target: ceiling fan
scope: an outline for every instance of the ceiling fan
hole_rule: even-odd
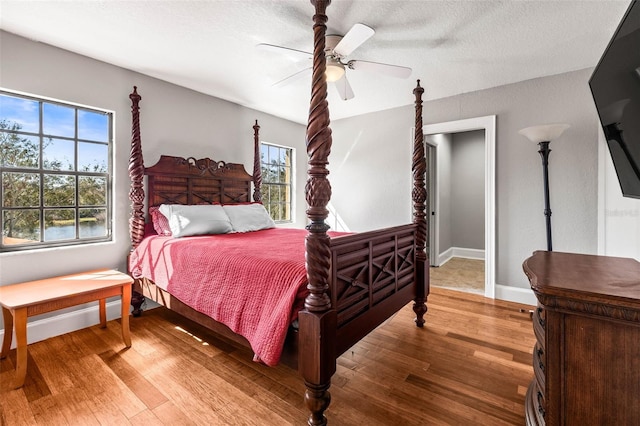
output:
[[[347,78],[346,70],[375,72],[396,78],[408,78],[412,72],[411,68],[401,66],[346,58],[376,32],[371,27],[357,22],[344,36],[336,35],[327,35],[325,39],[326,73],[327,81],[335,84],[341,99],[348,100],[355,96]],[[313,59],[313,53],[265,43],[256,45],[260,49],[285,54],[295,59],[308,61]],[[311,75],[312,68],[309,66],[275,83],[274,86],[281,86],[289,84],[303,77]]]

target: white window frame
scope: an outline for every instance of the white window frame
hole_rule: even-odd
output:
[[[112,242],[113,218],[113,173],[114,129],[115,115],[113,111],[16,91],[0,87],[0,95],[16,98],[22,98],[38,103],[38,130],[4,129],[3,134],[13,133],[19,136],[28,137],[39,142],[39,153],[36,167],[3,164],[3,157],[0,151],[0,253],[25,251],[64,246],[77,246],[92,243]],[[40,189],[39,204],[26,207],[27,209],[39,212],[39,241],[33,242],[4,244],[4,214],[14,206],[5,206],[5,199],[3,183],[3,173],[33,173],[39,176],[38,184]],[[74,178],[75,186],[75,195],[72,203],[63,207],[75,211],[75,229],[74,236],[66,239],[52,239],[47,241],[45,237],[45,228],[44,211],[53,207],[45,205],[44,186],[45,176],[62,175]],[[43,140],[53,138],[73,142],[74,160],[73,170],[51,170],[43,167]],[[43,118],[44,105],[67,107],[74,110],[74,128],[73,136],[44,133]],[[106,116],[107,141],[96,141],[79,137],[78,117],[80,112],[98,113]],[[106,171],[88,171],[78,170],[80,144],[107,145],[107,158]],[[84,178],[104,178],[105,186],[105,202],[94,205],[82,205],[80,195],[80,182]],[[99,236],[82,235],[79,212],[83,209],[105,209],[104,233]],[[4,119],[3,115],[0,111],[0,119]]]
[[[262,196],[262,202],[265,207],[276,223],[290,223],[294,222],[295,206],[295,148],[287,146],[264,141],[260,141],[260,149],[261,157],[260,159],[262,178],[261,192]],[[269,147],[274,147],[280,150],[287,150],[290,154],[290,161],[288,182],[283,183],[277,182],[270,182],[264,166],[270,161],[270,158],[264,159],[262,154],[264,146]],[[281,219],[273,217],[271,210],[269,186],[288,186],[289,190],[289,201],[285,204],[288,204],[289,215],[289,219]]]

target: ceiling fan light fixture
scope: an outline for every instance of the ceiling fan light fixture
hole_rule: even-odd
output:
[[[335,82],[341,79],[345,73],[344,65],[335,59],[329,58],[327,62],[325,74],[327,82]]]

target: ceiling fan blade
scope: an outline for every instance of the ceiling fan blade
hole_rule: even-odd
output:
[[[375,32],[372,28],[360,23],[356,23],[344,36],[340,42],[334,47],[334,52],[344,57],[350,54],[373,35]]]
[[[347,65],[351,69],[378,73],[397,78],[407,78],[411,75],[412,69],[408,67],[374,62],[357,60],[350,60]]]
[[[313,59],[313,53],[302,51],[281,46],[274,45],[262,43],[255,46],[257,48],[264,51],[273,52],[279,54],[284,54],[288,56],[298,60],[303,59]]]
[[[348,81],[345,73],[341,78],[334,83],[337,90],[342,100],[348,100],[354,98],[354,93]]]
[[[312,68],[308,67],[289,76],[284,78],[273,84],[274,87],[282,87],[290,84],[303,78],[307,76],[311,76]]]

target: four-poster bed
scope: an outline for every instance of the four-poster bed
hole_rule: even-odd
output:
[[[242,165],[211,160],[163,156],[157,164],[145,168],[142,156],[139,111],[140,96],[135,87],[132,95],[132,140],[130,164],[132,214],[130,224],[132,247],[129,265],[134,279],[134,315],[139,315],[144,295],[232,340],[251,347],[259,359],[267,364],[279,361],[297,367],[306,385],[305,402],[310,413],[308,425],[324,425],[327,421],[324,413],[330,402],[329,385],[336,368],[336,358],[413,299],[417,327],[423,327],[429,284],[428,266],[425,253],[426,217],[425,161],[422,128],[422,89],[418,83],[415,91],[415,135],[412,167],[414,218],[413,223],[374,231],[333,237],[326,222],[331,189],[327,176],[328,157],[332,143],[325,76],[325,58],[326,8],[331,0],[310,0],[315,7],[314,24],[314,52],[311,105],[307,130],[308,176],[306,191],[308,225],[305,230],[264,229],[244,235],[237,233],[179,238],[163,235],[148,236],[150,225],[146,220],[144,179],[147,179],[146,202],[149,209],[166,204],[223,206],[261,201],[261,182],[258,122],[254,126],[254,154],[253,175],[248,174]],[[171,257],[161,265],[164,272],[155,274],[149,265],[157,266],[166,251],[180,252],[179,244],[207,245],[211,239],[233,241],[237,246],[260,246],[255,242],[243,243],[238,238],[260,238],[264,235],[271,236],[270,244],[282,237],[281,247],[298,245],[298,253],[287,254],[296,264],[272,267],[277,270],[294,269],[294,288],[289,291],[286,309],[293,310],[290,320],[283,336],[282,352],[266,361],[252,335],[240,335],[234,332],[243,327],[235,323],[225,325],[204,314],[209,308],[196,307],[183,287],[202,287],[207,278],[217,273],[213,268],[189,277],[194,263],[203,266],[202,258],[189,262]],[[264,301],[263,296],[249,296],[241,302],[252,316]],[[243,252],[244,263],[240,269],[250,269],[250,265],[263,260]],[[294,244],[283,236],[274,235],[281,231],[298,233],[299,242]],[[267,286],[264,280],[250,286],[253,290]],[[235,287],[252,278],[234,278]],[[187,282],[177,291],[177,283],[185,277]],[[178,272],[182,262],[187,264],[181,276]],[[165,249],[164,253],[152,250],[153,245]],[[227,252],[216,245],[212,252]],[[215,258],[217,268],[225,259]]]

